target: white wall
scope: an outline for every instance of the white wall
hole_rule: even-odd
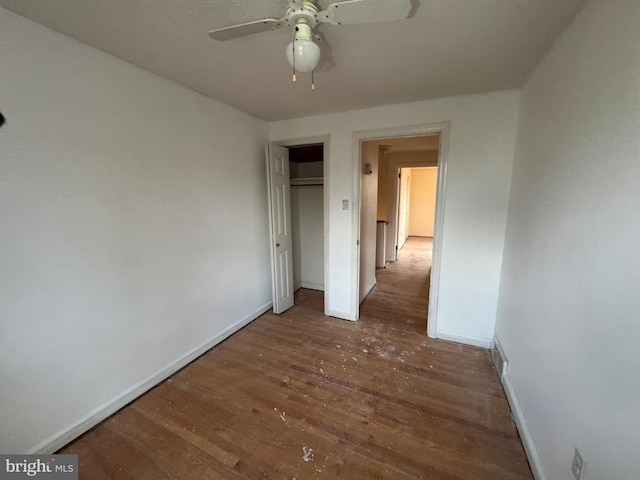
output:
[[[292,237],[294,289],[307,288],[318,290],[324,290],[324,208],[323,185],[291,186],[291,223]],[[323,174],[323,161],[313,161],[309,162],[290,162],[290,178],[314,178],[322,180]]]
[[[324,290],[324,226],[323,211],[324,207],[322,186],[307,186],[301,187],[291,186],[291,207],[293,243],[293,256],[294,284],[295,288],[303,287],[318,290]]]
[[[265,123],[0,9],[0,100],[8,121],[0,133],[0,453],[51,451],[187,361],[268,307],[271,298],[266,193],[263,149],[268,137]]]
[[[640,294],[640,135],[640,3],[636,0],[600,0],[588,2],[581,13],[534,72],[523,91],[522,104],[507,233],[499,313],[496,333],[510,362],[506,382],[516,406],[524,436],[540,480],[573,480],[570,468],[574,447],[579,447],[587,461],[585,479],[639,479],[638,448],[640,441]]]
[[[420,236],[433,237],[434,230],[437,178],[437,167],[427,167],[425,168],[415,168],[411,169],[411,191],[409,221],[409,230],[408,232],[410,236]]]
[[[494,329],[507,207],[520,92],[512,90],[487,94],[458,97],[373,108],[276,122],[271,124],[271,140],[276,141],[329,135],[329,222],[328,245],[330,274],[328,314],[344,318],[354,318],[358,303],[356,272],[352,268],[358,231],[353,225],[352,216],[359,206],[352,203],[358,199],[353,158],[359,151],[353,133],[369,130],[440,123],[446,121],[451,123],[449,150],[438,321],[438,336],[489,346]],[[349,199],[351,208],[346,211],[342,210],[342,199]]]
[[[376,142],[362,142],[361,150],[361,199],[362,203],[361,214],[360,245],[360,255],[359,298],[361,303],[375,285],[376,281],[375,271],[376,267],[377,203],[378,177],[378,148]],[[365,168],[367,164],[371,165],[372,174],[366,174]]]

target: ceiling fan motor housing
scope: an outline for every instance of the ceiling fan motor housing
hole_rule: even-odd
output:
[[[293,27],[302,24],[308,25],[312,31],[318,22],[317,20],[318,8],[312,1],[305,0],[301,8],[297,8],[288,7],[285,17],[288,26]]]

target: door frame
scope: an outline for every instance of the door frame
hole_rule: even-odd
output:
[[[402,179],[401,172],[403,169],[408,170],[412,167],[398,167],[398,171],[400,175],[395,183],[395,188],[397,188],[397,195],[394,195],[397,203],[394,208],[394,211],[396,220],[395,224],[396,226],[394,238],[395,237],[396,250],[394,253],[394,257],[393,261],[397,261],[397,257],[398,253],[408,238],[407,229],[408,231],[407,218],[409,216],[410,194],[410,175],[407,179],[406,189],[403,193],[402,188]],[[401,222],[404,222],[405,237],[401,247],[400,244]],[[405,213],[404,219],[401,219],[401,207],[404,202]],[[406,194],[404,200],[402,198],[402,193]]]
[[[330,223],[329,218],[329,159],[330,135],[321,135],[323,136],[302,137],[269,142],[270,145],[276,145],[286,147],[302,146],[316,144],[323,144],[323,215],[324,219],[323,232],[324,268],[324,314],[328,315],[330,303],[329,301],[330,295],[329,254],[329,227]]]
[[[357,199],[357,209],[354,204],[352,220],[352,231],[357,232],[358,237],[352,248],[352,260],[351,271],[356,283],[352,286],[355,320],[359,318],[360,307],[359,303],[360,239],[361,181],[361,161],[362,142],[372,140],[381,140],[393,138],[424,136],[439,134],[440,142],[438,156],[438,168],[432,263],[428,310],[427,335],[432,338],[436,338],[437,330],[438,305],[442,252],[446,193],[446,180],[448,151],[451,126],[450,122],[440,122],[438,123],[368,130],[354,132],[352,136],[352,171],[354,198]]]
[[[390,261],[393,262],[397,261],[400,247],[397,241],[397,238],[399,234],[399,213],[400,179],[396,179],[394,183],[393,202],[393,208],[392,206],[393,215],[389,221],[389,231],[395,240],[394,247],[391,252],[391,256]],[[438,164],[433,162],[425,161],[426,162],[412,163],[400,162],[392,166],[395,170],[395,176],[398,177],[398,175],[402,169],[423,168],[427,167],[438,168]],[[435,235],[435,222],[434,224],[434,237]]]

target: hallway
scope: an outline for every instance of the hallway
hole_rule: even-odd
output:
[[[361,305],[361,322],[367,322],[379,318],[387,318],[398,328],[402,327],[405,331],[414,332],[420,335],[426,335],[426,329],[427,311],[429,299],[429,281],[431,269],[432,250],[433,240],[428,237],[409,237],[400,251],[396,262],[388,264],[386,268],[376,269],[377,284],[372,292]]]

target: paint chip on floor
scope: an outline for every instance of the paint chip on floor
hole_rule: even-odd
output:
[[[305,446],[303,446],[303,460],[306,462],[308,462],[312,460],[313,458],[313,449]]]

